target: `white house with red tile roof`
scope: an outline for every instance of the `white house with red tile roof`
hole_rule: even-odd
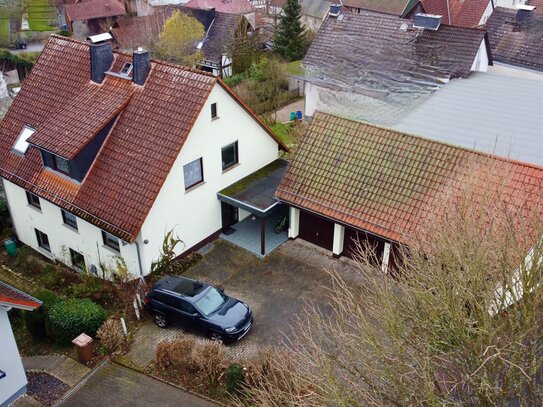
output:
[[[20,356],[10,323],[8,315],[8,311],[12,309],[17,309],[30,311],[40,307],[42,302],[0,281],[0,390],[0,407],[6,407],[26,392],[27,380]]]
[[[0,171],[16,233],[20,240],[48,257],[57,259],[77,270],[85,269],[105,277],[125,266],[133,277],[146,275],[160,254],[164,237],[169,230],[184,243],[176,248],[176,254],[189,253],[218,235],[224,226],[221,202],[217,198],[218,192],[277,159],[279,148],[286,149],[265,124],[218,78],[203,72],[158,61],[150,61],[148,53],[140,50],[133,55],[113,52],[108,41],[89,44],[54,36],[47,44],[35,67],[0,125]],[[242,219],[249,214],[240,210],[236,219]]]

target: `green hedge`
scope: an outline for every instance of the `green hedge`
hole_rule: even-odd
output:
[[[25,311],[24,316],[25,325],[33,337],[37,339],[43,339],[51,335],[48,317],[48,310],[55,304],[62,300],[53,292],[46,289],[39,289],[32,293],[32,296],[42,301],[42,306],[36,310],[30,311]]]
[[[87,335],[94,336],[96,332],[106,319],[107,315],[104,308],[88,299],[70,299],[56,304],[50,309],[49,316],[52,331],[56,341],[60,344],[68,344],[81,333],[86,333]]]

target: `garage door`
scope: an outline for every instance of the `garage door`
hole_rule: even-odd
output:
[[[328,250],[332,250],[333,243],[334,225],[332,221],[326,219],[307,212],[302,211],[300,212],[299,237],[302,239],[324,248]]]
[[[351,228],[345,227],[344,244],[344,248],[343,255],[352,258],[357,251],[357,242],[361,243],[362,247],[373,249],[375,254],[375,257],[377,261],[377,265],[381,264],[384,248],[384,241],[383,241],[365,233]]]

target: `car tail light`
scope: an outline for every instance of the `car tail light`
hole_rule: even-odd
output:
[[[146,295],[143,299],[143,303],[146,304],[148,304],[149,303],[149,299]]]

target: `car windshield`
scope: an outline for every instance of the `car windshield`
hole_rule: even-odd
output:
[[[205,316],[207,316],[218,310],[224,302],[225,302],[226,298],[220,291],[213,287],[211,287],[194,303]]]

